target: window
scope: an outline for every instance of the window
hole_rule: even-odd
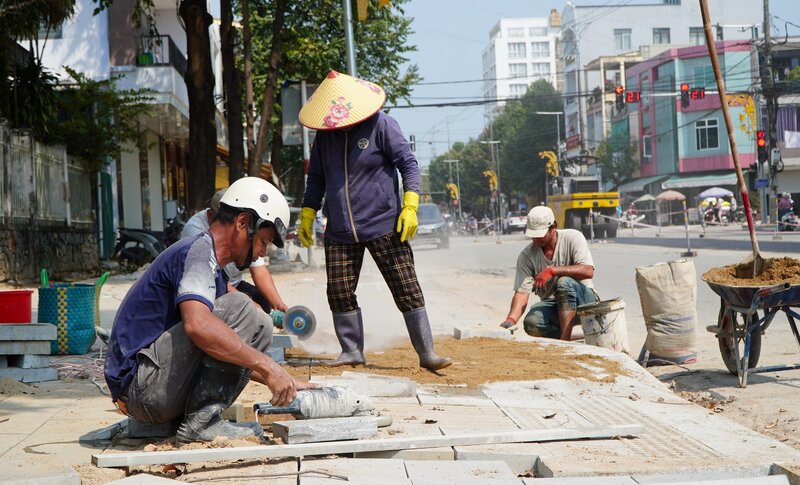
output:
[[[532,63],[531,65],[532,69],[531,73],[533,77],[544,78],[550,78],[550,63]]]
[[[693,67],[693,78],[690,85],[690,88],[713,86],[715,86],[716,82],[715,80],[712,66],[710,65],[698,66]]]
[[[524,28],[520,27],[517,27],[513,28],[509,28],[507,32],[509,38],[518,38],[523,37],[525,36],[525,32]]]
[[[508,43],[508,59],[524,59],[527,57],[526,50],[526,44],[523,42],[516,43]]]
[[[549,57],[550,55],[549,42],[531,42],[531,53],[532,57]]]
[[[526,93],[527,89],[527,84],[510,84],[509,86],[510,94],[509,92],[510,97],[515,98],[520,98]]]
[[[670,44],[670,28],[653,28],[653,44]]]
[[[614,29],[615,47],[617,51],[626,51],[631,50],[631,29]]]
[[[547,28],[545,27],[529,27],[529,36],[534,37],[542,37],[547,35]]]
[[[695,123],[696,133],[696,138],[697,150],[715,149],[719,148],[718,129],[718,121],[715,119],[709,119],[707,120],[700,120]]]
[[[690,27],[689,32],[689,43],[692,45],[705,45],[705,36],[703,27]]]
[[[642,138],[642,154],[643,158],[648,159],[652,157],[651,139],[651,135],[644,135]]]
[[[523,63],[513,63],[509,65],[509,74],[511,78],[520,77],[527,77],[527,64]]]

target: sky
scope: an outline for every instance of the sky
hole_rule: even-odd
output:
[[[417,64],[423,81],[413,89],[411,99],[414,104],[427,104],[482,97],[482,52],[489,44],[489,32],[501,18],[547,17],[552,8],[562,11],[566,0],[412,0],[404,5],[407,17],[414,17],[411,27],[414,33],[409,40],[419,50],[410,54],[410,63]],[[478,137],[486,123],[483,106],[459,107],[392,109],[389,113],[397,119],[406,136],[415,135],[418,162],[425,167],[432,158],[445,152],[450,144]],[[797,7],[798,0],[768,0],[774,24],[780,26],[782,33],[786,20],[800,26],[800,11]],[[652,3],[650,0],[578,0],[572,2],[579,5],[628,4]],[[789,25],[789,35],[800,35],[800,27]],[[763,21],[763,11],[754,12],[754,20]],[[724,0],[731,3],[738,0]],[[688,2],[699,0],[682,0]]]

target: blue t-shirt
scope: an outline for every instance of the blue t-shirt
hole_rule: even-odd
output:
[[[114,401],[128,387],[138,368],[136,354],[144,348],[148,347],[167,330],[182,320],[178,304],[189,299],[203,302],[213,311],[215,299],[227,293],[227,283],[217,261],[212,236],[207,232],[181,239],[160,254],[138,281],[132,286],[121,303],[114,322],[105,363],[105,377]]]

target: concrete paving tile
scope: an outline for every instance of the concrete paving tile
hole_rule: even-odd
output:
[[[508,465],[501,461],[405,461],[407,475],[415,484],[425,482],[442,484],[453,483],[457,484],[466,483],[471,479],[494,479],[515,480],[518,485],[520,481]]]
[[[0,325],[0,341],[48,341],[56,339],[57,335],[57,326],[47,323],[30,323],[28,324],[4,324]]]
[[[152,484],[157,485],[161,484],[166,485],[175,485],[183,482],[163,477],[148,474],[139,474],[110,482],[105,485],[147,485]]]
[[[767,477],[770,473],[771,466],[745,466],[741,465],[717,466],[711,465],[701,469],[685,471],[672,471],[665,473],[643,474],[632,474],[633,480],[639,484],[686,483],[701,483],[710,485],[723,479],[724,483],[759,484],[758,479]],[[735,480],[750,480],[736,483]]]
[[[344,387],[349,389],[356,393],[370,397],[416,397],[417,389],[416,383],[412,381],[362,378],[326,378],[312,377],[310,381],[317,384],[327,387]]]
[[[521,429],[549,429],[558,428],[575,429],[593,427],[594,425],[578,413],[570,410],[556,410],[532,409],[517,407],[504,408],[504,411],[513,422]]]
[[[636,485],[637,482],[629,476],[615,476],[583,477],[574,476],[570,477],[545,478],[527,479],[523,479],[524,485]]]
[[[193,481],[205,483],[224,484],[255,483],[269,485],[297,485],[298,481],[299,460],[295,458],[279,460],[246,460],[233,463],[229,461],[217,462],[204,462],[187,465],[187,477]]]
[[[398,396],[396,397],[371,397],[370,399],[376,407],[393,404],[419,405],[419,400],[415,397],[406,397]]]
[[[348,483],[353,480],[370,481],[374,483],[381,483],[385,480],[399,479],[404,481],[408,478],[403,460],[395,459],[337,458],[339,459],[301,459],[300,472],[313,470],[347,477]],[[300,475],[300,485],[305,485],[306,475]],[[317,475],[318,479],[324,475]]]
[[[3,456],[4,459],[19,456],[29,456],[33,454],[42,454],[57,455],[71,465],[90,463],[92,454],[102,452],[106,447],[107,441],[100,441],[89,443],[80,441],[80,437],[113,424],[113,421],[101,420],[96,421],[82,420],[48,420],[45,424],[18,443]]]
[[[42,484],[53,485],[81,485],[81,478],[76,471],[58,456],[27,454],[23,456],[9,457],[4,456],[0,468],[0,483],[7,485],[38,485]]]
[[[0,433],[0,457],[15,446],[29,435],[25,434]]]
[[[454,447],[456,460],[481,460],[502,461],[506,463],[516,475],[521,475],[537,469],[535,468],[540,456],[546,456],[550,454],[539,443],[514,443],[512,444],[500,444],[465,446],[460,446]]]
[[[431,392],[426,390],[417,390],[417,396],[421,404],[440,405],[453,405],[462,406],[485,407],[498,407],[489,399],[482,396],[473,396]]]
[[[89,419],[93,420],[104,419],[123,419],[125,416],[118,410],[108,396],[92,396],[80,399],[51,416],[55,419]]]
[[[353,454],[357,458],[380,458],[401,459],[407,461],[455,460],[455,453],[452,447],[439,447],[437,448],[413,449],[389,451],[363,452]]]
[[[418,479],[412,481],[413,485],[447,485],[451,484],[456,485],[521,485],[522,483],[521,479],[517,478],[498,478],[460,477],[454,481],[447,478],[427,479]]]

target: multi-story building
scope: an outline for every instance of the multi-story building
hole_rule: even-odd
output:
[[[587,69],[587,64],[603,56],[615,56],[636,50],[646,59],[666,45],[703,45],[705,41],[699,4],[695,1],[681,0],[663,0],[659,3],[643,4],[621,4],[617,2],[608,2],[604,5],[575,5],[569,2],[562,12],[561,47],[562,51],[564,86],[564,110],[567,157],[574,158],[589,155],[592,147],[588,141],[587,110],[587,99],[595,87],[603,87],[605,79],[617,83],[622,79],[618,73],[610,72],[602,82],[598,70]],[[759,16],[754,14],[759,12],[762,6],[760,0],[740,0],[733,2],[722,0],[709,0],[709,8],[713,24],[720,26],[714,30],[719,40],[738,39],[750,39],[757,35]],[[742,29],[743,25],[753,28]]]
[[[63,66],[68,66],[96,80],[117,77],[117,89],[148,89],[153,105],[152,114],[141,119],[141,138],[136,142],[129,142],[116,159],[111,160],[106,170],[110,182],[104,185],[114,192],[113,207],[99,207],[100,211],[114,210],[114,227],[142,228],[159,231],[164,229],[165,220],[175,216],[176,207],[185,207],[187,199],[186,165],[189,122],[189,101],[184,76],[186,68],[186,34],[180,19],[176,2],[169,0],[155,0],[157,37],[133,26],[130,17],[135,0],[116,0],[105,10],[94,16],[95,3],[90,0],[78,0],[75,15],[49,34],[42,55],[43,64],[54,71],[63,73]],[[210,27],[212,58],[219,58],[219,39],[217,25]],[[217,119],[218,143],[225,145],[223,125],[218,109]],[[217,74],[216,91],[220,92],[221,81]],[[212,66],[218,68],[219,62],[212,61]]]
[[[722,186],[735,192],[737,182],[724,119],[711,63],[706,46],[693,46],[667,50],[626,70],[625,85],[627,90],[641,94],[639,102],[626,104],[619,112],[612,131],[629,133],[632,144],[638,148],[640,163],[638,180],[619,186],[620,193],[650,192],[653,196],[665,189],[677,189],[693,201],[697,194],[712,186]],[[757,83],[758,59],[750,43],[741,41],[716,42],[720,66],[725,80],[730,117],[733,121],[738,158],[741,165],[746,168],[756,160],[755,135],[759,128],[754,87]],[[689,88],[685,95],[681,94],[680,88],[683,83]]]
[[[552,10],[549,17],[501,19],[490,32],[490,43],[482,54],[484,89],[484,98],[488,100],[500,100],[496,103],[487,103],[485,110],[488,116],[493,117],[499,108],[504,105],[504,100],[523,96],[530,84],[540,79],[544,79],[551,83],[557,90],[561,89],[559,50],[558,40],[561,32],[560,16],[556,10]]]

